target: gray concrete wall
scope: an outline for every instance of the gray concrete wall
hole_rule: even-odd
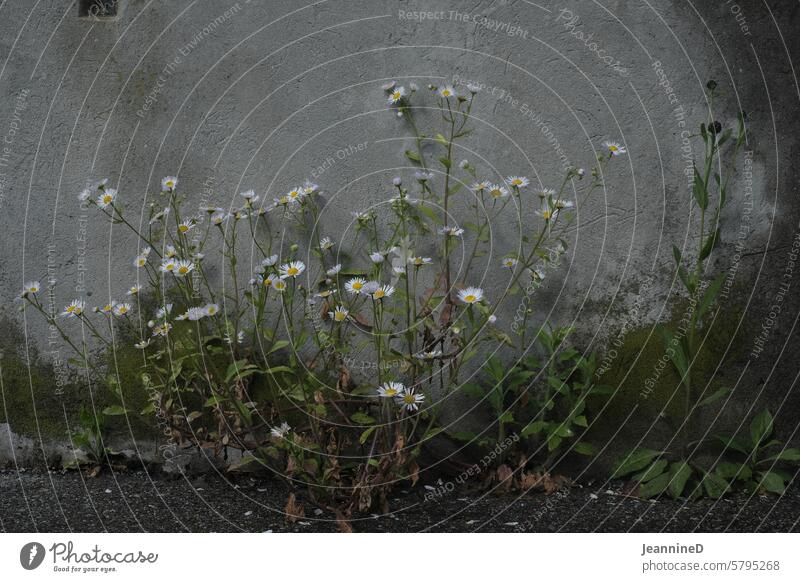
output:
[[[723,241],[711,260],[714,270],[736,272],[721,315],[726,325],[711,362],[737,391],[717,422],[729,427],[766,404],[779,414],[788,437],[797,422],[797,329],[799,270],[789,274],[790,291],[771,325],[769,315],[800,227],[797,194],[798,87],[792,62],[798,55],[798,3],[787,1],[633,1],[579,2],[572,0],[513,1],[263,0],[122,0],[117,19],[79,19],[75,2],[11,0],[0,5],[0,173],[0,288],[8,339],[4,345],[4,395],[15,407],[4,412],[9,423],[36,410],[50,420],[46,433],[58,441],[68,412],[86,395],[52,396],[47,364],[53,357],[46,327],[36,318],[16,312],[14,298],[26,280],[56,278],[55,301],[60,306],[83,289],[90,303],[120,297],[132,282],[134,238],[81,209],[76,196],[91,180],[107,176],[135,215],[157,198],[160,177],[175,173],[197,204],[230,205],[238,191],[253,188],[270,196],[307,177],[319,182],[332,200],[324,218],[334,236],[349,224],[351,211],[390,197],[390,177],[404,172],[407,128],[386,109],[380,85],[390,78],[423,85],[455,78],[484,85],[474,112],[478,130],[456,157],[469,159],[491,179],[518,172],[548,187],[559,180],[563,161],[588,167],[603,139],[621,140],[630,152],[611,167],[603,188],[579,214],[567,261],[537,298],[538,320],[577,325],[576,344],[604,355],[623,324],[648,333],[627,338],[652,358],[658,338],[647,339],[654,322],[672,317],[677,304],[670,246],[694,248],[681,132],[699,125],[708,112],[702,86],[712,77],[728,92],[717,113],[732,120],[738,108],[747,110],[752,186],[741,171],[724,216]],[[665,400],[643,402],[628,381],[628,397],[604,412],[602,438],[615,433],[633,405],[649,411],[635,430],[636,417],[620,433],[659,435],[646,429]],[[494,231],[494,261],[515,243],[514,215]],[[613,361],[618,382],[640,353],[630,347]],[[757,357],[750,352],[766,321],[768,349]],[[43,436],[26,419],[19,431],[35,441]],[[503,309],[507,322],[517,305],[512,297]],[[489,296],[500,293],[503,285],[486,281]],[[41,367],[34,387],[27,365]],[[681,107],[686,128],[674,112]]]

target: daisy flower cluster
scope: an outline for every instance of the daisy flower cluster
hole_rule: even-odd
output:
[[[399,382],[390,381],[381,385],[377,390],[377,396],[380,398],[392,399],[401,409],[411,412],[417,411],[419,407],[425,400],[424,394],[416,392],[413,387],[410,388]]]

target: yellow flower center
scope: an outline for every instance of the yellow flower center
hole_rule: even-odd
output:
[[[339,322],[343,321],[347,315],[346,312],[342,311],[336,311],[334,315],[334,319]]]
[[[185,266],[181,266],[178,270],[180,274],[185,274],[187,273],[189,269]]]
[[[180,225],[179,227],[179,231],[183,233],[187,232],[189,229],[190,228],[186,225]]]
[[[542,215],[545,220],[549,220],[551,217],[551,211],[547,210],[546,210],[542,212]]]
[[[373,297],[376,299],[380,299],[384,297],[386,292],[381,289],[377,289],[373,295]]]
[[[113,199],[111,195],[104,195],[103,198],[103,202],[106,204],[110,203]]]
[[[473,294],[469,294],[464,297],[464,298],[466,302],[471,303],[475,301],[476,300],[476,296]]]
[[[172,264],[167,264],[165,268],[166,268],[167,271],[171,271],[174,270],[174,265]]]
[[[66,310],[69,313],[71,313],[75,311],[75,306],[68,306]]]
[[[174,182],[170,180],[166,182],[166,186],[171,189],[172,188],[174,187]]]
[[[295,267],[289,267],[291,268],[287,269],[287,274],[291,276],[295,276],[299,273],[299,269]]]
[[[618,147],[614,145],[610,145],[609,148],[610,151],[614,152],[618,151]]]
[[[446,89],[442,91],[442,95],[445,97],[449,97],[451,94],[452,93],[448,90]]]
[[[409,393],[404,395],[403,399],[406,404],[412,404],[416,402],[415,396],[413,394]]]
[[[272,285],[272,279],[270,278],[265,278],[263,284],[268,287]]]
[[[396,91],[392,93],[392,97],[395,101],[400,99],[402,95],[401,94],[399,91]]]
[[[363,287],[363,283],[359,282],[354,282],[352,286],[353,289],[357,291],[361,289]]]
[[[391,397],[396,396],[398,392],[394,389],[393,388],[389,388],[385,390],[385,392],[386,396]]]
[[[121,314],[125,314],[127,312],[127,308],[123,306],[118,308],[118,312]]]

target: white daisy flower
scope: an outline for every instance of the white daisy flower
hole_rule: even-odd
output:
[[[377,390],[378,396],[388,398],[393,398],[397,397],[401,395],[405,392],[406,388],[402,383],[390,381],[383,384]]]
[[[284,438],[290,432],[291,428],[289,424],[284,422],[279,426],[273,427],[270,432],[272,437],[277,438]]]
[[[570,209],[574,208],[574,204],[572,201],[568,200],[555,200],[554,205],[557,209],[561,210],[566,209]]]
[[[488,317],[488,323],[493,325],[496,323],[497,319],[496,315],[493,314]]]
[[[432,360],[441,356],[443,351],[439,350],[434,350],[432,351],[421,351],[414,355],[415,358],[423,360]]]
[[[466,85],[469,92],[473,94],[477,94],[481,90],[481,86],[477,84],[471,83]]]
[[[285,195],[290,203],[299,203],[305,197],[305,193],[303,189],[299,187],[294,187]]]
[[[84,202],[88,201],[92,194],[92,191],[89,189],[84,189],[78,196],[78,198],[80,202]]]
[[[195,269],[195,264],[190,260],[179,260],[175,265],[174,274],[181,276],[186,276]]]
[[[109,178],[105,178],[98,181],[94,184],[94,189],[97,190],[101,190],[105,188],[109,181]]]
[[[546,273],[545,271],[542,267],[538,267],[532,270],[531,270],[530,274],[533,279],[540,281],[545,279]]]
[[[206,316],[211,317],[216,316],[219,312],[219,305],[215,303],[209,303],[203,308]]]
[[[159,336],[166,337],[169,333],[172,328],[172,326],[169,322],[165,322],[165,323],[157,325],[153,327],[153,336]]]
[[[382,89],[387,92],[392,90],[397,85],[397,81],[393,80],[392,80],[382,85]]]
[[[349,280],[345,285],[346,290],[351,294],[356,295],[361,293],[363,288],[366,284],[366,280],[362,277],[356,277]]]
[[[39,281],[33,281],[27,283],[23,286],[23,290],[21,296],[25,297],[30,294],[33,295],[37,294],[41,289],[41,285]]]
[[[279,272],[282,277],[290,277],[295,278],[304,272],[305,268],[306,268],[304,263],[300,261],[294,261],[284,264],[279,267]]]
[[[409,262],[416,267],[419,267],[432,264],[432,258],[417,256],[413,256],[409,258]]]
[[[195,224],[193,220],[185,220],[178,225],[177,229],[180,233],[184,234],[188,232],[193,228],[194,228]]]
[[[229,216],[227,213],[220,211],[216,211],[211,215],[210,220],[213,225],[218,226],[222,224]]]
[[[188,311],[184,313],[177,315],[175,318],[176,321],[184,321],[188,319],[189,318],[189,314]]]
[[[536,211],[535,214],[539,216],[546,221],[550,221],[554,217],[555,213],[548,207],[543,207],[541,211]]]
[[[345,321],[349,313],[349,312],[345,307],[341,306],[337,306],[333,311],[327,312],[330,319],[336,322],[341,322]]]
[[[385,258],[384,254],[380,251],[376,251],[372,253],[369,256],[372,262],[376,264],[380,264],[384,262]]]
[[[413,92],[415,92],[419,90],[419,86],[415,82],[411,82],[409,85],[410,90]]]
[[[108,315],[112,313],[116,305],[116,301],[112,301],[106,304],[99,308],[95,308],[94,312],[100,312],[106,315]]]
[[[157,319],[161,319],[167,317],[172,311],[173,305],[171,303],[159,308],[156,312],[155,317]]]
[[[126,315],[130,312],[131,308],[131,303],[116,303],[113,308],[113,314],[118,317]]]
[[[504,198],[508,195],[508,191],[504,186],[499,185],[491,184],[488,190],[489,195],[496,199]]]
[[[85,305],[84,301],[79,299],[75,299],[68,304],[64,309],[61,315],[64,317],[77,317],[81,315],[84,311]]]
[[[517,266],[518,262],[519,261],[515,258],[511,257],[507,257],[502,260],[502,262],[503,266],[512,270]]]
[[[331,238],[326,236],[320,242],[320,248],[323,250],[328,250],[332,249],[335,245]]]
[[[627,150],[617,142],[607,141],[602,144],[608,149],[611,156],[615,157],[627,153]]]
[[[425,398],[423,394],[415,393],[413,388],[404,391],[402,394],[395,397],[396,403],[408,411],[414,411],[418,410],[420,404],[424,402]]]
[[[165,249],[164,256],[168,258],[175,258],[177,255],[177,251],[174,246],[170,245],[166,245]]]
[[[278,261],[278,255],[270,255],[272,256],[266,258],[262,260],[261,264],[266,267],[270,267],[275,265]]]
[[[462,169],[466,169],[470,167],[470,164],[468,160],[466,159],[464,159],[460,161],[459,166]]]
[[[483,297],[483,290],[479,288],[475,287],[468,287],[458,292],[458,297],[463,303],[468,304],[472,304],[477,303],[481,301]]]
[[[242,220],[248,218],[249,214],[243,209],[238,209],[233,212],[233,218],[237,221]]]
[[[528,186],[530,182],[528,178],[523,176],[509,176],[506,181],[508,185],[520,189]]]
[[[202,307],[192,307],[187,310],[187,319],[190,321],[198,321],[206,316],[206,310]]]
[[[440,234],[447,236],[458,237],[463,235],[464,231],[462,228],[451,226],[445,226],[447,227],[442,227],[439,231]]]
[[[444,98],[457,97],[455,89],[451,85],[447,85],[439,89],[438,94]]]
[[[138,349],[144,349],[149,346],[151,340],[148,338],[147,340],[143,340],[140,342],[134,344],[134,347]]]
[[[434,175],[432,172],[416,171],[415,174],[415,178],[420,182],[426,182],[433,179]]]
[[[287,284],[285,280],[281,279],[275,279],[273,282],[272,287],[277,291],[282,292],[286,290],[287,286]]]
[[[364,212],[354,211],[350,213],[359,223],[363,224],[367,222],[373,218],[372,212]]]
[[[142,286],[137,284],[133,286],[127,291],[127,295],[135,296],[135,295],[139,294],[142,288]]]
[[[326,273],[328,276],[332,277],[336,275],[341,271],[342,266],[341,264],[337,264],[327,270]]]
[[[401,101],[406,95],[406,91],[404,87],[400,86],[401,87],[396,87],[392,89],[389,95],[388,100],[388,104],[395,104]]]
[[[177,261],[171,258],[166,258],[162,260],[160,267],[160,271],[166,273],[170,273],[174,272],[177,264]]]
[[[471,185],[469,188],[475,192],[482,192],[488,190],[491,186],[490,182],[484,181],[480,181]]]
[[[371,293],[374,300],[380,300],[390,296],[394,294],[395,290],[394,286],[388,285],[384,285],[380,287]]]
[[[251,189],[240,193],[238,194],[242,197],[247,201],[253,202],[254,201],[258,200],[259,196],[256,195],[255,191]]]
[[[304,183],[302,189],[305,194],[310,196],[318,191],[319,187],[316,183],[311,182],[307,180]]]
[[[326,299],[330,297],[336,293],[338,289],[327,289],[325,290],[320,292],[314,295],[317,297]]]
[[[167,176],[162,179],[161,183],[161,187],[163,192],[173,191],[176,187],[178,182],[177,178],[173,176]]]
[[[265,287],[271,287],[276,280],[273,276],[269,275],[265,275],[262,277],[260,277],[259,284],[264,286]]]
[[[117,190],[113,189],[108,189],[103,191],[98,197],[96,202],[99,207],[105,209],[115,201],[117,196]]]

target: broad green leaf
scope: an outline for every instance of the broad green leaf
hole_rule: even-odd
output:
[[[361,425],[369,425],[375,423],[375,419],[367,414],[361,412],[357,412],[351,415],[350,419],[354,422]]]
[[[359,438],[359,443],[364,444],[371,434],[375,431],[377,427],[373,426],[368,428],[363,432]]]
[[[728,481],[719,476],[714,473],[709,472],[704,475],[702,483],[708,497],[715,499],[722,497],[730,488]]]
[[[761,461],[761,463],[768,462],[787,461],[785,462],[800,462],[800,449],[794,448],[790,448],[784,450],[777,454],[765,459]]]
[[[765,409],[752,420],[750,427],[750,435],[753,446],[757,447],[773,433],[773,419],[769,411]]]
[[[406,150],[405,152],[405,156],[412,161],[419,163],[421,160],[419,154],[411,150]]]
[[[635,472],[641,470],[657,457],[663,454],[662,451],[658,451],[649,449],[636,449],[624,457],[618,460],[612,473],[612,478],[624,476]]]
[[[645,470],[635,475],[632,479],[641,483],[645,483],[663,474],[669,462],[665,459],[658,459]]]
[[[780,475],[772,471],[765,472],[760,473],[760,480],[759,485],[769,492],[779,494],[785,494],[785,481]]]
[[[112,405],[103,409],[102,413],[105,415],[110,416],[124,415],[126,412],[125,408],[119,405]]]
[[[730,387],[722,387],[715,392],[709,396],[700,401],[696,406],[700,407],[706,406],[716,401],[730,393]]]
[[[582,455],[593,456],[597,454],[597,448],[593,445],[589,443],[585,442],[579,442],[573,446],[574,453],[575,452]]]
[[[670,472],[672,479],[669,485],[669,492],[672,497],[676,499],[682,495],[688,480],[691,476],[693,471],[691,467],[687,461],[683,460],[672,464]]]
[[[650,498],[658,495],[664,492],[670,484],[671,477],[669,473],[662,473],[639,487],[639,496],[643,498]]]

